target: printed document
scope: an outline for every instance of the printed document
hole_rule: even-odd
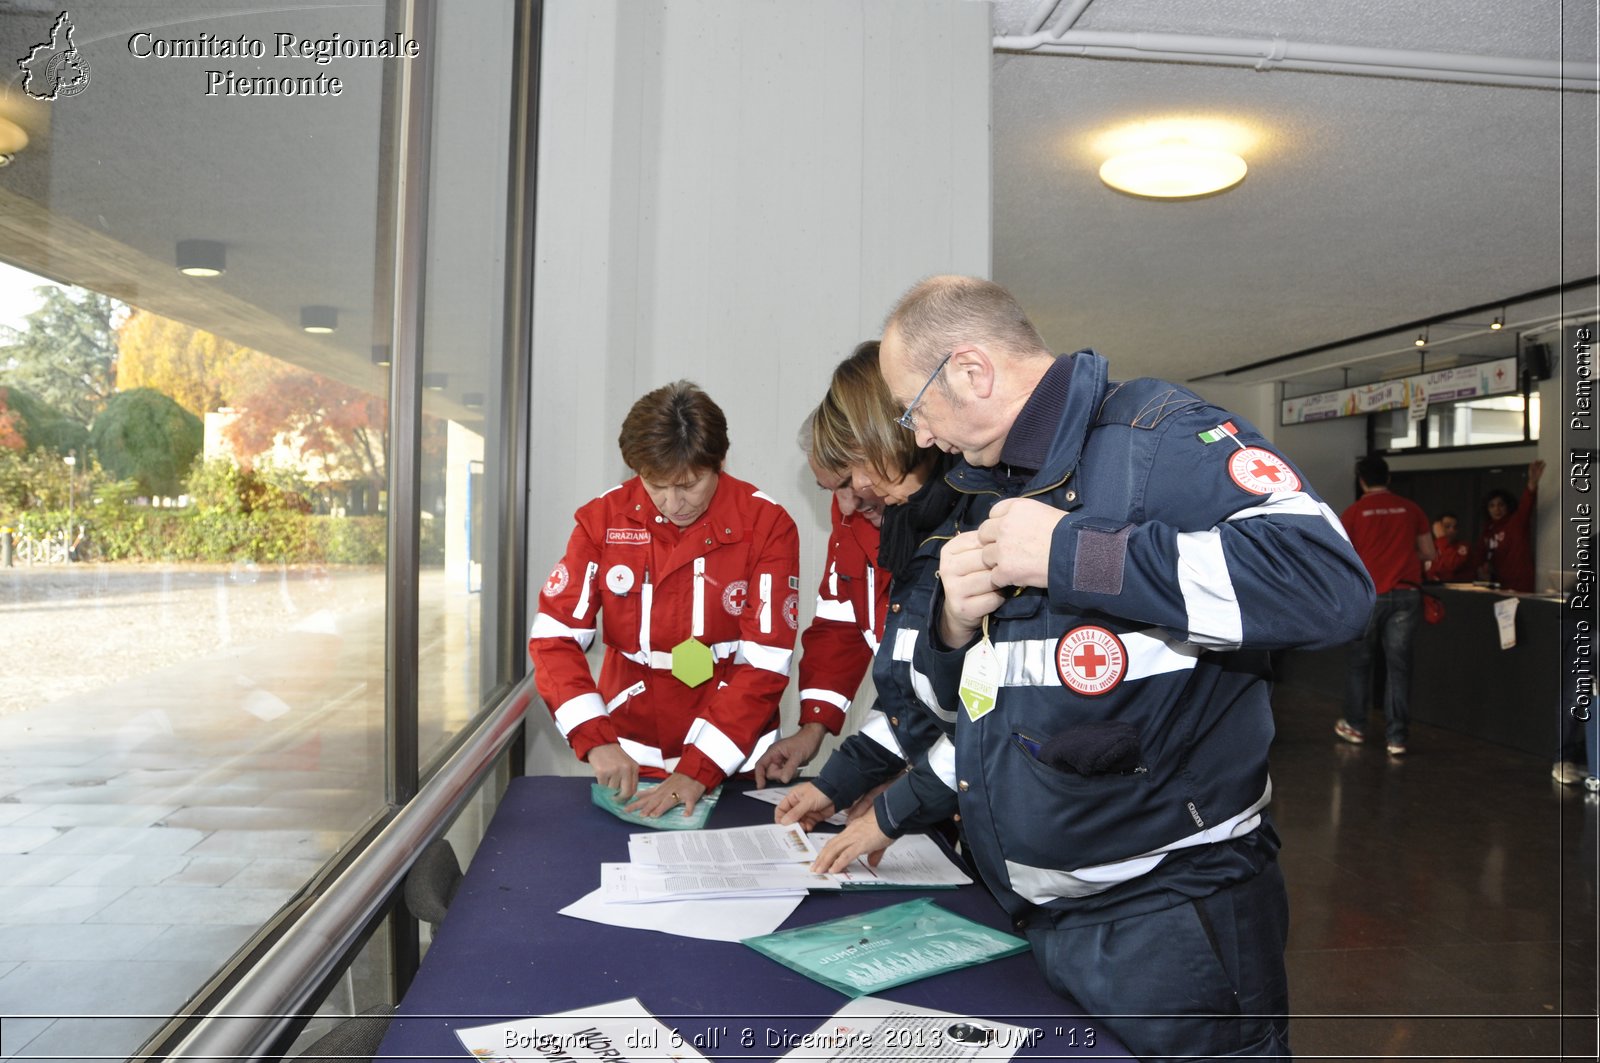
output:
[[[747,827],[630,835],[629,858],[633,864],[666,865],[739,865],[773,863],[809,864],[818,856],[805,831],[796,824],[784,826],[773,823]]]

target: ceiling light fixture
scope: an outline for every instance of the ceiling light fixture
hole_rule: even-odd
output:
[[[1426,328],[1422,333],[1420,333],[1414,342],[1415,347],[1425,347],[1428,341],[1428,336]]]
[[[1504,329],[1504,316],[1505,312],[1503,308],[1501,313],[1493,319],[1489,326],[1491,330],[1497,331]]]
[[[386,367],[391,365],[391,350],[389,345],[374,345],[371,349],[371,358],[372,364],[379,366]]]
[[[198,277],[215,277],[224,273],[226,266],[225,246],[220,242],[208,240],[179,240],[176,246],[176,264],[179,271],[187,276]]]
[[[305,332],[313,334],[330,334],[336,330],[338,310],[330,306],[306,306],[301,308],[301,327]]]
[[[1091,157],[1102,160],[1098,175],[1106,184],[1129,195],[1151,198],[1186,199],[1216,194],[1241,182],[1248,170],[1244,158],[1258,148],[1261,138],[1259,132],[1236,120],[1193,115],[1169,115],[1130,122],[1098,133],[1085,148]]]
[[[465,407],[474,409],[482,407],[484,402],[484,394],[480,392],[471,392],[462,394],[462,403]]]
[[[1176,138],[1149,147],[1135,150],[1109,158],[1100,166],[1099,175],[1104,183],[1121,192],[1145,198],[1186,199],[1215,194],[1237,185],[1246,175],[1248,168],[1242,157],[1229,151]]]
[[[27,147],[30,139],[25,129],[10,120],[0,116],[0,168],[9,165],[13,160],[15,155]]]
[[[425,389],[439,391],[444,390],[448,380],[448,374],[441,372],[432,372],[423,374],[423,385]]]

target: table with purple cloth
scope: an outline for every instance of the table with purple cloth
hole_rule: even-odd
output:
[[[512,780],[382,1044],[377,1059],[470,1059],[455,1030],[590,1007],[632,997],[712,1060],[769,1060],[778,1057],[834,1014],[849,998],[742,945],[605,925],[558,914],[559,910],[599,887],[601,862],[626,862],[628,836],[641,830],[591,804],[590,777],[526,777]],[[873,995],[878,998],[1037,1029],[1016,1055],[1034,1058],[1127,1058],[1116,1038],[1045,985],[1029,952],[909,983]],[[979,883],[951,890],[812,892],[780,928],[804,926],[921,897],[988,926],[1012,932],[1007,916]],[[748,784],[729,783],[706,824],[707,830],[772,822],[774,806],[742,795]]]

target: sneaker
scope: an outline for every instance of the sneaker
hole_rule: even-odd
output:
[[[1407,751],[1407,747],[1404,743],[1390,742],[1386,748],[1388,755],[1397,757],[1406,755]]]
[[[1363,733],[1350,725],[1342,719],[1336,723],[1334,730],[1337,736],[1347,742],[1354,744],[1361,744],[1365,741]]]
[[[1574,785],[1584,780],[1586,774],[1582,768],[1570,761],[1563,760],[1555,763],[1551,773],[1553,779],[1563,785]]]

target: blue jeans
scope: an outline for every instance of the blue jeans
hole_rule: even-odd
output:
[[[1384,708],[1387,743],[1404,744],[1408,738],[1409,720],[1409,696],[1414,638],[1422,614],[1420,590],[1397,588],[1377,596],[1364,636],[1349,645],[1344,715],[1347,723],[1359,731],[1365,731],[1375,654],[1381,649],[1386,673]]]

